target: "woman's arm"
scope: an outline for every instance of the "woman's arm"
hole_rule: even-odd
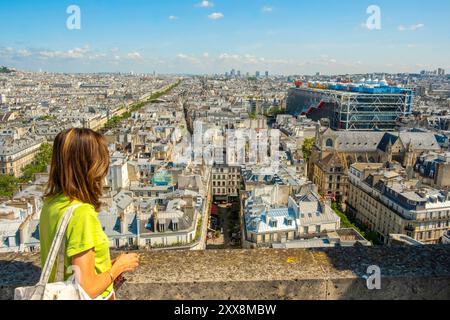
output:
[[[124,272],[133,272],[138,265],[138,254],[124,254],[118,257],[115,262],[110,271],[97,275],[95,271],[95,257],[94,250],[92,249],[72,257],[72,264],[75,270],[78,282],[87,294],[93,299],[94,299],[104,292],[114,281],[117,278]]]

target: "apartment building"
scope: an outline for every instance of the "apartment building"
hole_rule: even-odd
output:
[[[17,177],[22,176],[22,171],[24,167],[32,162],[39,151],[41,146],[45,139],[43,138],[36,138],[34,139],[22,139],[16,140],[8,139],[4,139],[0,141],[0,174],[13,175]]]
[[[245,201],[243,205],[243,220],[245,227],[245,241],[244,245],[253,244],[259,247],[270,247],[276,244],[282,244],[300,241],[300,242],[315,238],[321,238],[330,232],[334,232],[340,229],[340,219],[333,211],[330,207],[314,190],[313,185],[306,185],[299,193],[291,194],[284,192],[279,185],[274,185],[270,186],[261,186],[253,189],[250,195]]]
[[[232,201],[238,199],[241,186],[241,169],[239,166],[217,165],[212,167],[212,185],[213,195],[214,199],[221,201]]]
[[[418,157],[414,169],[417,175],[421,177],[423,182],[437,188],[443,188],[450,187],[450,152],[444,153],[440,153],[430,152],[422,155]]]
[[[449,192],[428,187],[424,187],[418,180],[408,179],[404,170],[400,168],[387,168],[382,164],[361,163],[352,165],[349,171],[349,194],[347,200],[347,212],[369,229],[378,233],[380,241],[388,243],[391,234],[403,234],[425,244],[436,244],[440,242],[444,234],[450,227],[450,196]]]
[[[413,168],[417,157],[426,152],[440,152],[441,148],[434,132],[392,132],[370,131],[359,132],[343,131],[335,131],[329,128],[317,126],[316,141],[311,152],[308,167],[308,178],[317,185],[321,195],[339,201],[345,209],[346,199],[349,194],[347,177],[350,166],[355,163],[377,163],[396,162],[407,168]]]

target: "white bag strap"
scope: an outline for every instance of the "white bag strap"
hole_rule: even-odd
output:
[[[67,228],[74,211],[74,210],[80,206],[80,204],[71,206],[67,209],[58,225],[56,234],[49,252],[45,265],[44,265],[39,283],[39,285],[47,285],[49,281],[51,274],[57,258],[59,256],[57,277],[61,277],[61,269],[64,278],[64,260],[65,252],[63,251],[65,247],[65,243],[64,239]],[[60,260],[62,255],[62,261]]]

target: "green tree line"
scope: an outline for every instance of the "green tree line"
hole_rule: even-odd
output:
[[[47,166],[51,163],[52,155],[52,145],[45,143],[42,144],[38,153],[32,163],[29,164],[22,169],[22,175],[20,178],[10,175],[0,175],[0,197],[12,197],[14,193],[18,188],[20,184],[29,182],[32,180],[34,173],[40,173],[45,172]]]
[[[331,206],[335,213],[340,217],[341,221],[341,228],[351,228],[355,230],[360,233],[363,237],[371,242],[375,245],[379,245],[381,244],[376,233],[367,229],[367,228],[355,222],[352,222],[349,218],[342,210],[339,205],[335,202],[334,201],[331,205]]]
[[[108,121],[105,125],[106,130],[107,129],[111,129],[117,127],[118,124],[123,121],[131,117],[132,113],[138,111],[144,107],[146,105],[156,100],[165,95],[178,86],[181,82],[181,80],[178,81],[165,90],[153,94],[148,98],[144,101],[138,102],[134,104],[130,107],[130,111],[128,111],[119,116],[115,116],[108,120]]]

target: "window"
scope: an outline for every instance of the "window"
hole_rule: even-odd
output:
[[[317,225],[316,228],[316,233],[320,233],[321,231],[321,225]]]
[[[115,239],[115,244],[116,248],[119,248],[120,246],[120,240],[119,239]]]
[[[134,239],[132,238],[128,238],[128,244],[131,246],[135,245],[134,244]]]
[[[304,233],[307,234],[309,233],[309,228],[308,227],[304,227]]]
[[[334,144],[332,139],[327,139],[326,142],[326,147],[328,147],[333,148]]]

